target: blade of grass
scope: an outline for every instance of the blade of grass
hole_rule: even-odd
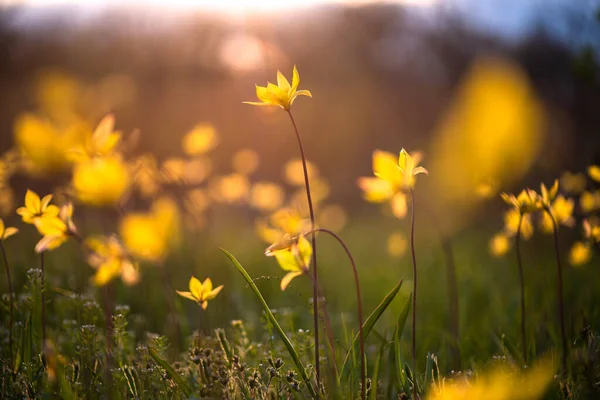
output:
[[[397,371],[398,387],[406,391],[408,390],[405,371],[404,373],[402,356],[401,355],[401,350],[400,339],[402,335],[404,327],[412,305],[412,294],[410,294],[400,312],[394,334],[394,350],[396,370]]]
[[[377,393],[379,374],[381,366],[381,362],[383,354],[385,350],[385,347],[387,343],[387,340],[382,340],[376,357],[374,369],[373,374],[371,380],[371,385],[369,395],[369,399],[374,400],[377,398]]]
[[[319,397],[315,391],[302,362],[295,348],[277,321],[274,316],[259,290],[254,283],[252,279],[247,272],[234,256],[226,250],[222,248],[219,249],[227,256],[244,278],[255,294],[262,306],[268,319],[274,327],[286,347],[296,366],[300,374],[312,396],[316,398]]]
[[[402,279],[384,298],[378,306],[369,316],[364,323],[362,328],[365,341],[376,323],[386,309],[395,297],[402,285]],[[350,377],[351,367],[352,352],[359,353],[360,338],[358,334],[355,335],[351,349],[347,353],[344,361],[340,378],[341,383],[345,381]]]
[[[192,390],[185,381],[171,366],[167,361],[163,359],[157,354],[155,350],[148,346],[149,353],[156,363],[164,369],[169,376],[181,389],[188,398],[192,396],[193,391]]]

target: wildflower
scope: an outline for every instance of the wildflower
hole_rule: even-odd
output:
[[[600,226],[597,219],[585,219],[583,222],[584,233],[584,237],[589,240],[595,243],[600,243]]]
[[[539,199],[543,208],[550,208],[552,203],[557,196],[558,190],[558,180],[555,180],[552,187],[548,190],[543,182],[540,186],[540,190],[541,188]]]
[[[60,208],[59,216],[46,216],[39,218],[34,221],[35,226],[43,237],[36,245],[35,250],[38,253],[50,250],[53,250],[59,247],[68,240],[69,237],[77,232],[72,219],[73,211],[73,207],[72,203],[67,203]]]
[[[184,153],[190,156],[196,156],[201,155],[213,149],[218,144],[218,140],[215,128],[211,125],[206,123],[197,125],[182,138],[182,146]]]
[[[116,204],[121,200],[129,186],[131,180],[129,170],[118,154],[113,156],[99,157],[91,159],[87,161],[78,163],[74,168],[72,182],[75,193],[78,199],[84,203],[96,206],[100,206]]]
[[[59,208],[55,205],[51,205],[50,202],[52,199],[53,195],[51,194],[45,196],[41,199],[36,193],[28,189],[25,196],[25,203],[24,207],[19,207],[16,211],[22,218],[23,222],[30,224],[34,224],[37,219],[44,217],[49,217],[49,218],[58,216],[59,212]]]
[[[214,299],[222,289],[225,286],[221,285],[213,289],[213,285],[210,278],[206,278],[203,283],[198,279],[192,276],[189,282],[189,291],[175,291],[180,295],[197,303],[204,309],[206,309],[208,305],[208,300]]]
[[[569,252],[569,263],[573,266],[580,266],[586,264],[590,261],[592,255],[591,248],[590,244],[585,242],[576,241],[571,248]]]
[[[260,157],[254,150],[250,149],[243,149],[238,151],[233,155],[232,160],[232,166],[235,172],[244,175],[250,175],[255,172],[258,167],[260,163]]]
[[[262,106],[279,106],[288,112],[297,96],[305,96],[312,97],[312,94],[307,90],[297,90],[300,82],[299,74],[295,65],[293,71],[292,83],[290,86],[290,83],[280,71],[277,71],[277,85],[268,82],[266,87],[256,85],[256,93],[260,102],[243,102],[247,104]]]
[[[289,160],[285,165],[284,170],[284,179],[289,185],[296,186],[304,186],[305,183],[304,178],[304,171],[301,157]],[[319,171],[316,165],[309,161],[306,162],[307,171],[309,178],[311,182],[315,179],[319,177]]]
[[[511,241],[510,243],[509,236],[505,233],[498,233],[492,237],[489,243],[489,250],[491,254],[497,257],[502,256],[507,253],[511,246]]]
[[[179,238],[180,225],[179,216],[179,211],[176,204],[171,200],[167,198],[161,198],[154,202],[151,209],[148,213],[132,213],[125,216],[121,221],[119,227],[119,232],[125,246],[134,256],[151,261],[161,261],[167,254],[169,249]]]
[[[538,194],[534,190],[530,189],[524,189],[516,196],[512,194],[502,193],[501,198],[508,204],[513,206],[518,212],[522,214],[526,214],[536,212],[542,209],[542,205]]]
[[[93,278],[93,282],[98,286],[102,286],[106,284],[116,277],[121,276],[122,280],[128,285],[133,285],[139,281],[138,264],[132,261],[122,244],[116,236],[98,236],[87,238],[84,242],[84,246],[90,251],[87,260],[88,264],[97,270]]]
[[[308,240],[302,234],[296,239],[292,239],[290,235],[286,235],[279,241],[274,243],[265,250],[265,255],[270,256],[274,256],[282,269],[289,272],[282,278],[280,286],[282,291],[286,289],[292,279],[303,274],[308,273],[313,250]]]
[[[600,209],[600,191],[591,192],[589,191],[584,191],[581,195],[579,201],[581,209],[586,213],[589,213]]]
[[[0,217],[0,240],[4,240],[11,236],[12,236],[18,232],[18,229],[14,227],[6,227],[4,222]]]
[[[260,210],[273,211],[282,205],[284,198],[284,190],[278,185],[271,182],[256,182],[252,187],[250,194],[250,204],[254,207]]]
[[[517,232],[519,228],[519,223],[521,224],[520,228],[521,232],[521,237],[525,239],[529,239],[533,234],[534,229],[531,220],[531,214],[521,214],[518,210],[513,208],[507,211],[504,216],[504,220],[505,224],[504,229],[505,233],[510,237],[514,236]]]
[[[600,182],[600,166],[594,165],[590,165],[587,170],[588,174],[592,180],[597,181],[595,182]]]
[[[306,218],[296,209],[288,207],[285,207],[275,212],[269,216],[268,221],[261,220],[257,221],[257,230],[259,235],[265,242],[272,243],[277,241],[287,234],[294,238],[306,230],[310,228],[310,221]]]
[[[556,224],[568,226],[573,226],[575,222],[573,217],[574,203],[573,199],[566,199],[563,195],[558,195],[548,208],[553,216],[551,216],[546,212],[542,214],[542,230],[547,233],[551,233],[553,230],[553,218]]]
[[[115,119],[112,114],[108,114],[102,119],[93,133],[86,138],[84,143],[80,146],[78,146],[71,150],[71,157],[75,162],[88,161],[90,158],[107,156],[113,154],[115,149],[121,141],[122,135],[120,131],[114,131]]]

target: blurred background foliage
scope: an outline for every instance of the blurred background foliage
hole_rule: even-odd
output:
[[[600,87],[598,59],[600,28],[595,2],[526,2],[533,11],[525,29],[508,25],[493,29],[478,15],[486,6],[439,1],[432,4],[321,5],[310,8],[228,14],[198,9],[171,11],[159,7],[3,6],[0,16],[0,149],[8,171],[13,157],[20,157],[19,171],[9,171],[1,188],[0,211],[11,226],[20,226],[14,211],[28,188],[69,198],[78,184],[69,185],[70,153],[108,112],[114,115],[126,157],[102,168],[120,169],[119,162],[127,162],[127,188],[103,187],[92,171],[82,172],[84,182],[99,182],[91,197],[99,204],[76,204],[75,219],[86,233],[129,233],[134,239],[144,232],[124,229],[123,213],[128,212],[150,224],[152,199],[167,193],[176,202],[183,233],[172,251],[142,263],[141,280],[136,286],[115,285],[117,302],[131,304],[133,312],[144,315],[148,329],[172,336],[196,327],[196,307],[177,298],[173,289],[185,289],[191,273],[226,287],[210,305],[202,329],[209,330],[240,318],[257,324],[260,313],[248,290],[218,250],[218,245],[228,249],[246,266],[273,307],[295,307],[299,327],[309,328],[309,282],[294,282],[288,292],[280,293],[277,263],[263,256],[264,248],[287,228],[299,231],[306,226],[306,205],[297,147],[287,116],[278,110],[245,106],[241,101],[254,99],[254,84],[274,79],[277,68],[287,75],[295,63],[314,99],[300,99],[293,108],[310,162],[319,223],[342,234],[357,259],[366,309],[371,311],[398,279],[411,280],[411,265],[407,255],[408,223],[397,209],[365,203],[356,179],[371,174],[371,155],[376,148],[397,153],[401,147],[422,151],[430,176],[419,181],[417,238],[422,290],[418,331],[420,351],[440,354],[441,365],[449,366],[454,332],[460,331],[458,347],[468,363],[482,362],[517,338],[518,283],[514,257],[495,258],[488,250],[488,241],[503,226],[499,193],[551,182],[565,171],[584,172],[588,165],[600,163]],[[558,334],[553,321],[555,277],[549,236],[535,236],[523,246],[531,329],[543,349]],[[320,237],[319,255],[323,287],[334,323],[353,322],[352,276],[341,251],[328,238]],[[585,323],[600,324],[597,257],[586,267],[566,271],[569,337],[575,337]],[[93,273],[74,242],[48,256],[46,278],[52,287],[84,292]],[[7,245],[17,287],[25,282],[25,271],[37,265],[34,230],[26,228]],[[456,269],[458,304],[448,304],[445,274],[449,256]],[[596,183],[569,175],[560,184],[592,189]],[[581,232],[562,228],[563,255]],[[452,306],[461,312],[458,327],[447,328]],[[387,322],[393,324],[403,301],[393,303]],[[482,2],[501,13],[503,2]]]

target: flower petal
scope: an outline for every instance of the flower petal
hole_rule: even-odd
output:
[[[183,297],[193,301],[198,303],[198,299],[193,296],[191,292],[184,291],[180,291],[176,290],[176,293]]]
[[[45,211],[53,197],[53,195],[52,194],[48,194],[41,199],[40,211],[43,212]]]
[[[285,77],[280,71],[277,71],[277,86],[282,90],[288,92],[291,88],[289,81]]]
[[[396,218],[402,219],[406,216],[408,207],[407,206],[407,199],[405,193],[399,192],[392,197],[391,202],[392,212]]]
[[[386,201],[390,199],[394,194],[394,189],[392,184],[388,181],[375,177],[360,177],[357,183],[360,189],[362,189],[364,196],[367,201],[377,203],[381,203]]]
[[[208,305],[208,301],[203,301],[201,305],[202,309],[206,310]]]
[[[63,235],[45,235],[36,245],[35,250],[37,253],[41,253],[47,251],[53,250],[61,246],[67,239],[67,237]]]
[[[202,286],[202,290],[203,298],[205,298],[206,294],[207,293],[213,290],[213,285],[211,279],[207,277],[203,283]]]
[[[18,232],[18,229],[14,227],[7,227],[6,229],[5,227],[4,233],[1,239],[6,239],[11,236],[12,236]]]
[[[274,255],[281,268],[286,271],[301,272],[302,270],[295,255],[289,250],[277,251]]]
[[[296,65],[295,64],[293,68],[292,81],[292,88],[291,86],[292,92],[296,92],[300,82],[300,80]]]
[[[190,293],[194,296],[196,300],[202,299],[201,298],[203,286],[201,282],[196,277],[192,276],[190,279],[189,284]]]
[[[215,298],[222,289],[223,289],[224,285],[221,285],[219,286],[205,294],[204,299],[206,300],[210,300]]]
[[[41,201],[39,196],[34,192],[28,189],[25,196],[25,207],[31,212],[35,214],[35,213],[39,213],[41,209]]]
[[[291,281],[294,278],[303,274],[303,272],[290,272],[284,276],[281,281],[280,287],[283,292],[287,287]]]

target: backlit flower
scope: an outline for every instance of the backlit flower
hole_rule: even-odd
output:
[[[38,194],[28,189],[25,196],[25,203],[24,207],[19,207],[16,211],[22,218],[23,222],[30,224],[34,223],[36,219],[43,217],[57,217],[59,213],[59,208],[55,205],[51,205],[50,202],[52,199],[52,194],[46,195],[41,200]]]
[[[112,114],[107,114],[100,122],[94,132],[87,136],[83,145],[75,147],[71,151],[71,158],[75,161],[86,161],[91,158],[111,155],[120,142],[122,135],[120,131],[114,131],[115,119]]]
[[[553,223],[552,218],[553,218],[557,225],[563,225],[571,227],[574,225],[575,221],[573,217],[574,206],[574,202],[572,199],[568,199],[561,195],[558,195],[548,208],[553,216],[551,217],[546,211],[542,215],[542,220],[541,224],[543,232],[550,233],[553,231]]]
[[[280,286],[282,291],[286,289],[292,279],[305,273],[308,273],[313,250],[308,240],[302,234],[296,239],[292,239],[290,235],[285,235],[281,240],[268,247],[265,251],[265,255],[270,256],[274,256],[282,269],[289,272],[282,278]]]
[[[0,240],[4,240],[11,236],[12,236],[18,232],[18,229],[14,227],[6,227],[4,222],[0,217]]]
[[[295,65],[293,71],[292,83],[290,86],[290,83],[280,71],[277,71],[277,85],[268,82],[266,87],[256,85],[256,93],[260,102],[245,102],[243,103],[254,105],[263,106],[268,105],[281,107],[288,112],[297,96],[305,96],[312,97],[312,94],[307,90],[297,90],[300,82],[299,74]]]
[[[56,249],[66,242],[70,236],[77,232],[72,219],[73,211],[73,206],[71,203],[67,203],[60,208],[59,216],[46,216],[35,219],[34,223],[39,232],[44,237],[36,244],[35,251],[38,253]]]
[[[208,300],[214,299],[222,289],[225,286],[221,285],[213,289],[213,285],[210,278],[206,278],[203,283],[198,279],[192,276],[189,282],[189,291],[176,291],[180,296],[184,297],[193,301],[200,305],[204,309],[206,309],[208,305]]]
[[[113,156],[99,157],[78,163],[74,166],[72,183],[75,194],[80,201],[84,203],[96,206],[100,206],[116,204],[121,200],[128,188],[131,180],[129,171],[126,165],[118,154]]]
[[[139,281],[139,274],[138,265],[130,257],[121,243],[116,236],[97,236],[88,238],[84,241],[84,245],[89,251],[87,259],[88,264],[97,270],[93,278],[93,282],[99,286],[103,286],[115,278],[120,276],[125,284],[132,285]]]

